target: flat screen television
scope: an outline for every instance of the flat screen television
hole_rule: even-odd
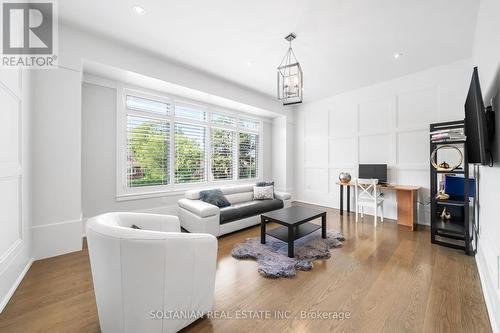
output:
[[[382,184],[387,183],[387,164],[359,164],[358,175],[359,178],[366,179],[378,179],[378,182]]]
[[[488,164],[488,160],[489,144],[485,109],[481,91],[477,67],[475,67],[473,73],[468,93],[465,104],[465,131],[468,156],[468,162],[474,164],[480,164],[484,165]]]

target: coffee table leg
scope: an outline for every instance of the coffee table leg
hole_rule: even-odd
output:
[[[261,217],[261,244],[266,244],[266,222],[264,217],[262,215]]]
[[[293,258],[294,256],[294,228],[292,227],[288,227],[288,257]]]
[[[327,238],[326,229],[326,213],[322,215],[322,223],[321,221],[322,229],[322,238]]]

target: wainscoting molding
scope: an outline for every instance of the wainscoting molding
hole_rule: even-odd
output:
[[[26,264],[11,286],[9,290],[5,293],[4,297],[0,300],[0,313],[3,311],[6,306],[21,282],[24,278],[26,274],[29,270],[34,260],[30,259]]]
[[[358,164],[367,163],[383,163],[388,165],[388,182],[393,183],[421,186],[418,196],[418,224],[429,224],[430,217],[429,192],[429,124],[433,122],[458,119],[463,118],[463,100],[466,94],[466,84],[457,83],[456,77],[466,77],[467,60],[413,74],[408,76],[326,98],[315,102],[305,103],[297,108],[296,120],[297,126],[297,146],[299,151],[297,155],[297,200],[338,208],[339,202],[339,187],[336,183],[340,172],[346,171],[356,178]],[[397,219],[396,194],[392,191],[383,191],[385,196],[384,215],[389,218]]]
[[[23,96],[30,96],[23,89],[23,72],[19,69],[2,69],[0,73],[0,104],[1,108],[0,117],[0,209],[2,216],[0,238],[0,313],[4,308],[32,263],[29,230],[29,214],[25,214],[27,207],[23,199],[26,195],[23,190],[24,171],[23,162],[23,147],[26,147],[24,126],[26,125],[23,118],[23,103],[29,101],[23,101]]]

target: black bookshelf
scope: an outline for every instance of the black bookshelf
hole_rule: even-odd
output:
[[[442,145],[452,145],[463,149],[463,164],[455,170],[450,172],[436,170],[430,162],[431,230],[431,243],[462,250],[468,255],[474,255],[476,251],[473,241],[477,238],[474,222],[473,224],[474,213],[470,213],[471,208],[474,209],[475,205],[474,198],[470,198],[469,194],[470,182],[469,167],[466,141],[462,140],[453,140],[449,141],[435,142],[430,141],[430,154],[438,147]],[[436,198],[438,191],[439,178],[443,177],[447,174],[456,175],[463,175],[464,179],[464,195],[459,197],[450,197],[449,199],[443,200]],[[436,123],[430,125],[430,132],[441,130],[454,129],[463,129],[465,125],[464,120],[456,121]],[[448,220],[441,219],[440,214],[444,207],[453,211],[452,218]]]

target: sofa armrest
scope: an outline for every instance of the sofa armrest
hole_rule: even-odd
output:
[[[274,195],[276,199],[285,200],[290,200],[291,198],[291,194],[286,192],[282,192],[276,191],[275,190]]]
[[[189,211],[194,214],[198,215],[200,217],[207,217],[216,215],[220,213],[220,209],[216,206],[205,202],[200,200],[193,200],[184,198],[178,201],[179,206]]]
[[[138,226],[142,229],[151,231],[170,232],[180,232],[180,225],[179,218],[176,216],[156,214],[136,213],[130,212],[121,212],[116,214],[121,221],[123,227],[130,227],[134,224]]]

